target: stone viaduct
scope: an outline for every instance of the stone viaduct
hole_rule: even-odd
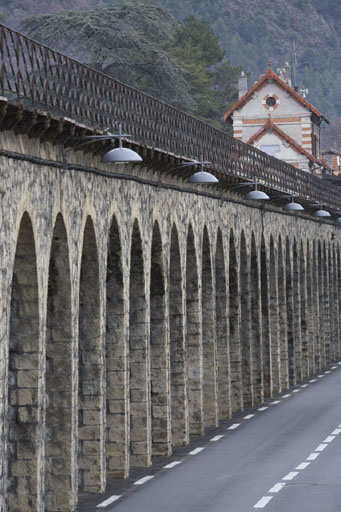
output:
[[[151,465],[153,455],[170,455],[174,446],[187,444],[191,435],[200,435],[208,428],[314,374],[341,355],[340,311],[341,301],[340,231],[334,222],[316,220],[309,210],[300,215],[285,214],[277,202],[270,201],[268,206],[244,202],[233,185],[257,175],[273,198],[283,192],[298,193],[306,207],[311,199],[322,200],[334,212],[340,202],[340,194],[319,178],[308,176],[201,123],[93,71],[98,80],[108,80],[118,88],[115,119],[123,122],[136,137],[130,144],[143,155],[143,165],[117,165],[109,169],[100,162],[102,143],[84,151],[69,151],[67,169],[62,163],[63,146],[70,145],[71,136],[94,133],[107,125],[99,117],[86,125],[84,112],[102,112],[101,105],[79,97],[88,110],[71,111],[72,104],[78,106],[76,95],[68,99],[71,112],[34,96],[33,81],[24,81],[21,63],[16,74],[10,55],[16,40],[25,56],[24,43],[36,51],[51,52],[2,26],[2,75],[0,151],[0,317],[1,512],[70,512],[76,510],[78,492],[103,492],[109,479],[126,477],[132,467]],[[212,162],[211,170],[220,178],[219,189],[206,186],[188,188],[184,171],[172,170],[181,159],[198,157],[199,147]],[[128,96],[135,106],[144,99],[150,109],[139,117],[129,109]],[[29,72],[45,84],[40,93],[49,87],[45,74]],[[95,98],[105,92],[100,83]],[[152,146],[153,131],[159,142]],[[164,119],[159,109],[168,109]],[[181,153],[179,144],[188,144]],[[15,96],[11,80],[16,80]]]

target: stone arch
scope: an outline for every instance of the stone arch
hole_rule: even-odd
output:
[[[218,228],[216,246],[215,269],[216,293],[215,301],[216,307],[216,329],[217,351],[217,371],[218,375],[217,382],[219,420],[225,420],[231,417],[230,376],[229,337],[228,326],[227,282],[224,249],[223,245],[222,232]]]
[[[281,235],[278,236],[278,257],[277,261],[278,271],[278,316],[279,324],[278,328],[279,332],[280,365],[280,383],[281,389],[288,389],[289,385],[288,358],[288,344],[287,321],[287,309],[286,292],[285,269],[282,239]]]
[[[300,286],[300,317],[301,335],[302,357],[302,378],[307,378],[309,375],[309,358],[308,349],[307,326],[307,290],[306,261],[303,244],[302,240],[300,244],[299,264]]]
[[[206,225],[203,232],[202,249],[202,335],[203,357],[203,393],[204,415],[204,427],[216,427],[218,423],[217,396],[217,364],[216,341],[215,314],[215,308],[213,292],[213,275],[211,257],[211,246]]]
[[[201,320],[200,316],[199,301],[199,287],[195,241],[191,224],[188,229],[187,240],[186,273],[186,342],[187,364],[188,399],[189,407],[189,416],[190,434],[202,435],[203,431],[203,369]]]
[[[150,388],[149,339],[149,327],[147,319],[145,288],[145,269],[142,242],[138,221],[136,219],[133,226],[131,238],[130,281],[129,347],[130,391],[130,457],[131,465],[136,467],[147,466],[151,465],[151,433]]]
[[[150,309],[150,344],[151,376],[152,450],[152,455],[169,455],[171,452],[171,440],[169,375],[170,371],[169,364],[169,340],[168,319],[166,313],[166,298],[163,251],[160,229],[157,221],[155,221],[153,229],[151,253]]]
[[[108,478],[121,478],[127,476],[128,468],[127,423],[127,350],[128,330],[125,322],[124,293],[124,278],[122,264],[122,252],[120,232],[117,219],[113,216],[110,228],[108,243],[106,289],[106,414],[106,427],[107,431],[106,448],[106,466]]]
[[[253,387],[254,403],[261,403],[264,397],[263,393],[262,356],[262,349],[261,342],[262,338],[261,299],[261,288],[259,267],[259,259],[254,232],[252,232],[251,237],[250,270],[251,300],[251,324],[252,346]]]
[[[270,352],[271,348],[270,335],[270,316],[269,309],[270,305],[269,296],[269,280],[268,257],[264,236],[262,234],[261,245],[260,267],[261,271],[261,300],[262,322],[262,345],[263,367],[263,376],[264,396],[269,398],[272,394],[271,379],[271,356]]]
[[[240,247],[240,268],[239,272],[240,278],[240,308],[241,312],[240,329],[241,360],[242,362],[242,382],[243,404],[243,408],[252,407],[253,403],[253,389],[252,385],[253,381],[252,368],[251,339],[251,294],[249,261],[245,235],[243,231],[241,232]]]
[[[270,356],[271,378],[271,386],[272,394],[277,393],[281,391],[280,376],[280,350],[279,337],[278,322],[279,318],[278,305],[278,271],[275,245],[272,233],[270,236],[270,247],[269,270],[269,280],[270,302],[269,304],[270,308]]]
[[[238,270],[238,265],[234,233],[231,228],[229,243],[229,327],[230,349],[231,379],[231,390],[232,412],[237,412],[243,409],[242,384],[241,356],[240,337],[240,284]]]
[[[183,286],[182,266],[179,245],[179,241],[177,229],[174,223],[171,231],[170,254],[169,300],[170,347],[171,394],[172,445],[177,446],[189,443],[189,427],[188,406],[186,378],[187,369],[186,364],[185,329],[185,316]]]
[[[11,511],[26,512],[38,510],[40,497],[40,484],[38,477],[40,470],[40,447],[38,431],[39,411],[38,391],[39,381],[39,305],[35,243],[31,220],[26,211],[22,217],[18,233],[12,280],[10,315],[8,386],[7,430],[8,434],[7,445],[7,509]]]
[[[104,381],[104,374],[105,364],[101,333],[100,318],[99,271],[96,237],[92,220],[88,215],[84,230],[80,277],[78,368],[79,372],[78,387],[78,484],[80,490],[88,492],[102,492],[105,486],[104,453],[103,439]],[[89,445],[93,448],[90,452]]]
[[[297,241],[295,237],[293,244],[293,308],[294,316],[293,314],[294,334],[295,360],[295,368],[296,382],[302,380],[302,349],[301,326],[301,297],[300,288],[301,284],[300,275],[300,270],[299,249]]]
[[[49,268],[47,308],[46,363],[46,392],[47,400],[45,420],[46,424],[45,447],[45,509],[51,512],[60,511],[62,507],[67,510],[75,506],[76,480],[74,471],[75,443],[75,419],[76,415],[73,406],[73,390],[74,386],[73,369],[74,348],[72,330],[70,269],[68,239],[62,215],[58,214],[55,223],[52,239]]]

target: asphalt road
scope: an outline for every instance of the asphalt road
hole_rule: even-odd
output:
[[[221,428],[177,452],[173,457],[159,461],[157,465],[133,475],[127,483],[116,484],[103,496],[81,508],[83,512],[103,510],[113,512],[249,512],[262,509],[268,512],[341,512],[341,362],[315,378],[273,399],[226,424]]]

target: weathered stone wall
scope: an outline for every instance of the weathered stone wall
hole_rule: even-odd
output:
[[[334,226],[305,219],[169,189],[72,170],[65,172],[51,166],[2,156],[0,160],[0,265],[0,292],[1,473],[0,510],[65,512],[75,510],[78,491],[103,492],[108,478],[127,476],[132,466],[150,465],[154,454],[171,454],[173,446],[187,444],[191,434],[199,434],[239,411],[285,389],[313,373],[340,356],[340,304],[341,298],[340,231]],[[51,160],[61,160],[60,146],[4,131],[1,135],[1,148]],[[68,156],[71,161],[100,168],[99,157],[79,152]],[[120,172],[156,180],[152,169],[146,166],[118,168]]]

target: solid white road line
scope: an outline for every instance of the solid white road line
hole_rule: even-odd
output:
[[[320,454],[321,453],[313,453],[315,452],[312,453],[308,456],[306,460],[308,461],[312,461],[316,459]]]
[[[182,461],[175,461],[171,463],[170,463],[162,468],[166,469],[169,469],[175,467],[177,465],[181,464]]]
[[[308,467],[311,463],[309,462],[304,462],[300,464],[294,469],[298,470],[302,470]]]
[[[258,411],[263,411],[269,408],[265,406],[265,407],[258,408]]]
[[[235,424],[231,425],[231,426],[226,429],[228,430],[233,430],[239,427],[241,425],[239,424]]]
[[[255,416],[254,414],[250,414],[246,416],[245,415],[243,419],[247,419],[246,420],[250,419]]]
[[[324,443],[328,443],[332,442],[335,438],[335,436],[329,436],[322,442]]]
[[[287,481],[291,480],[296,477],[299,473],[297,472],[292,472],[288,473],[285,477],[284,476],[282,480],[289,480]]]
[[[254,506],[254,508],[263,508],[269,503],[272,498],[272,496],[263,496]]]
[[[329,445],[327,444],[321,444],[314,450],[317,452],[321,452]]]
[[[210,439],[211,442],[214,442],[219,440],[225,436],[223,435],[218,435]]]
[[[267,492],[272,493],[277,493],[287,484],[285,483],[278,483],[276,484]]]
[[[154,475],[148,475],[150,476],[146,476],[135,482],[134,481],[134,485],[141,485],[150,480],[154,478]]]
[[[120,498],[121,498],[121,495],[114,495],[112,496],[95,507],[98,508],[102,508],[106,507],[114,502]]]
[[[204,450],[204,447],[199,447],[195,449],[192,451],[188,453],[191,455],[195,455],[199,453]]]

